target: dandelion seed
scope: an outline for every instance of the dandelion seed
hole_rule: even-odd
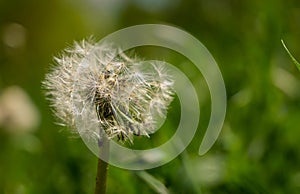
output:
[[[154,113],[164,117],[168,106],[173,98],[173,80],[166,72],[160,62],[152,62],[148,65],[138,59],[134,59],[130,58],[123,53],[119,54],[120,50],[115,46],[111,44],[97,44],[90,40],[85,40],[65,50],[60,57],[55,58],[56,65],[52,69],[50,73],[46,75],[46,78],[43,84],[47,91],[47,95],[55,114],[59,119],[61,123],[71,127],[75,133],[86,136],[89,139],[95,139],[99,140],[103,134],[99,133],[99,128],[103,129],[109,139],[116,138],[121,141],[133,141],[133,135],[141,135],[148,136],[148,133],[155,129],[155,124]],[[77,119],[80,119],[81,125],[86,127],[77,127]]]

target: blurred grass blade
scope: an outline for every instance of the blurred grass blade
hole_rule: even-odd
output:
[[[169,194],[168,190],[163,183],[145,171],[138,171],[136,174],[141,178],[155,191],[160,194]]]
[[[182,166],[184,169],[186,173],[189,183],[191,183],[192,186],[194,191],[198,194],[202,194],[200,187],[200,185],[197,181],[195,177],[194,167],[192,163],[189,155],[187,151],[186,150],[181,154],[182,158]]]
[[[300,72],[300,63],[295,59],[286,46],[283,40],[281,40],[283,46],[287,52],[294,63],[297,67]]]

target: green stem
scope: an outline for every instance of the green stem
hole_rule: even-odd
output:
[[[106,192],[106,184],[108,167],[108,163],[101,159],[101,158],[105,158],[108,159],[109,147],[109,143],[107,139],[105,138],[103,138],[99,144],[102,144],[100,145],[99,146],[99,152],[100,156],[98,159],[97,172],[96,181],[95,194],[105,194]]]
[[[286,46],[283,40],[281,40],[283,46],[290,57],[300,72],[300,63],[295,59]]]

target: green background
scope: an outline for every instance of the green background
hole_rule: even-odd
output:
[[[95,181],[97,158],[91,153],[80,139],[70,138],[68,130],[54,124],[55,121],[41,87],[41,82],[48,71],[53,59],[63,49],[73,44],[73,40],[80,40],[93,35],[98,40],[112,32],[132,25],[150,23],[169,24],[180,28],[190,33],[202,42],[214,56],[223,75],[226,86],[228,107],[223,129],[218,140],[211,150],[204,156],[196,155],[210,116],[210,98],[207,86],[200,72],[192,65],[185,65],[183,70],[197,89],[201,108],[201,115],[199,129],[194,139],[183,153],[170,163],[147,171],[159,181],[172,193],[285,193],[298,193],[300,188],[300,130],[299,126],[300,112],[299,73],[282,46],[280,40],[284,39],[288,47],[295,57],[300,59],[300,1],[294,0],[173,0],[49,0],[42,1],[32,0],[0,0],[0,96],[8,86],[17,85],[25,90],[39,110],[40,123],[33,131],[21,133],[11,132],[0,125],[0,194],[77,193],[93,193]],[[157,193],[137,172],[120,169],[112,166],[109,168],[107,193]],[[134,146],[142,148],[156,146],[167,140],[173,133],[172,129],[177,125],[179,107],[176,98],[170,109],[170,114],[162,131],[151,139],[138,138]],[[138,55],[151,59],[163,59],[175,65],[189,64],[186,58],[166,49],[153,47],[136,48]],[[22,30],[15,33],[8,28],[13,24],[17,24]],[[9,43],[7,36],[20,40],[16,46]]]

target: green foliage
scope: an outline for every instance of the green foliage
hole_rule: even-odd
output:
[[[299,147],[300,137],[299,123],[300,113],[300,91],[299,72],[290,64],[290,60],[279,41],[283,36],[294,56],[300,56],[300,33],[299,18],[300,0],[247,0],[243,1],[233,0],[155,0],[123,1],[62,0],[42,1],[31,0],[23,1],[0,1],[0,97],[6,88],[12,85],[18,85],[26,91],[40,112],[40,124],[35,130],[21,134],[4,126],[3,121],[8,122],[10,118],[3,119],[0,104],[0,193],[45,194],[93,193],[95,182],[97,159],[79,138],[71,138],[67,129],[53,124],[55,120],[41,90],[41,83],[53,59],[63,48],[72,44],[74,40],[80,40],[93,34],[99,39],[110,33],[127,26],[145,23],[165,23],[177,26],[189,32],[201,41],[209,50],[218,62],[226,85],[228,104],[226,119],[220,136],[213,148],[203,157],[196,155],[210,116],[210,98],[208,88],[202,75],[185,57],[167,49],[152,47],[136,48],[138,55],[147,59],[161,59],[176,65],[188,76],[194,85],[199,96],[201,111],[200,125],[195,137],[185,152],[166,165],[147,171],[147,176],[110,166],[107,187],[108,194],[118,193],[145,194],[155,193],[164,186],[170,193],[198,193],[211,194],[240,193],[275,193],[299,193],[300,185],[300,151]],[[180,104],[177,99],[173,102],[163,129],[149,139],[137,139],[134,149],[149,148],[163,144],[173,135],[178,123],[180,108]]]

